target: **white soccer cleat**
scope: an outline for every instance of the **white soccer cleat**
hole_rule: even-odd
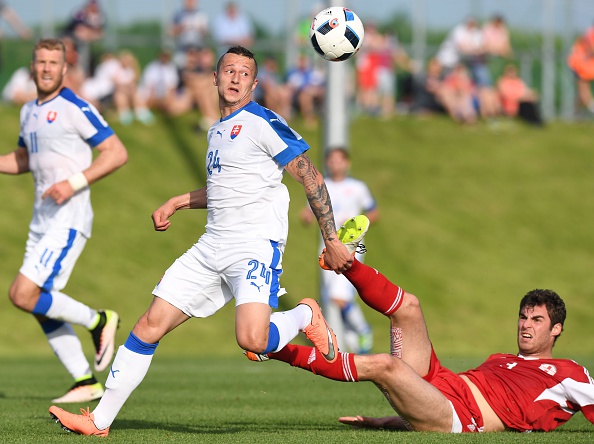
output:
[[[97,381],[94,377],[92,377],[76,382],[69,390],[67,393],[62,396],[51,401],[53,403],[83,403],[95,400],[100,399],[104,393],[104,389],[101,383]]]

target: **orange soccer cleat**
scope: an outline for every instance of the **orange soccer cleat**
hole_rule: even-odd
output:
[[[323,315],[319,306],[316,301],[310,298],[306,298],[299,302],[299,305],[306,305],[312,309],[312,320],[310,324],[302,330],[306,336],[314,345],[328,363],[332,363],[338,358],[338,346],[335,334],[328,325]]]

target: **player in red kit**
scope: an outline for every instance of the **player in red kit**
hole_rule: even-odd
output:
[[[552,349],[563,328],[566,312],[564,301],[552,290],[533,290],[527,293],[520,303],[517,333],[518,354],[493,354],[477,368],[456,374],[441,365],[432,347],[419,301],[415,296],[404,291],[374,269],[355,260],[351,268],[343,273],[355,287],[364,302],[390,319],[391,327],[391,354],[357,355],[339,352],[339,358],[329,365],[315,348],[290,344],[278,352],[248,358],[255,360],[276,359],[331,379],[348,382],[371,381],[382,391],[399,416],[377,418],[357,416],[339,418],[342,423],[363,427],[424,431],[435,431],[452,433],[513,430],[523,432],[552,430],[569,420],[575,412],[581,411],[590,422],[594,424],[594,382],[585,368],[571,360],[553,358]]]

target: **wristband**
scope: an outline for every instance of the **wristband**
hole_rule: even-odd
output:
[[[88,186],[88,182],[83,172],[80,172],[75,174],[68,179],[69,184],[71,185],[74,191],[75,192],[76,192]]]

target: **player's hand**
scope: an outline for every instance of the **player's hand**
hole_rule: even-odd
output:
[[[398,422],[400,422],[398,417],[384,417],[380,418],[359,416],[340,417],[338,421],[344,424],[352,426],[358,428],[377,428],[396,429],[400,429]]]
[[[328,241],[325,243],[326,247],[326,251],[324,257],[325,264],[332,270],[339,274],[345,272],[352,266],[353,260],[353,256],[348,251],[345,245],[336,237],[333,241]]]
[[[63,180],[65,181],[58,182],[48,188],[42,195],[42,199],[49,197],[55,201],[57,205],[60,205],[73,196],[75,192],[68,180]]]
[[[176,211],[176,207],[169,200],[165,204],[161,205],[158,209],[153,212],[152,216],[155,231],[164,231],[168,229],[171,224],[169,219]]]

